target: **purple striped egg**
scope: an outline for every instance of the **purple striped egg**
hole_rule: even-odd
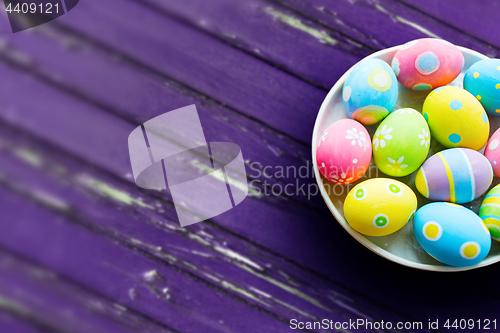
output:
[[[493,177],[493,170],[487,158],[475,150],[464,148],[452,148],[437,153],[430,157],[422,166],[417,173],[415,180],[415,184],[419,192],[427,198],[436,201],[446,201],[460,204],[472,201],[485,193],[491,184]]]

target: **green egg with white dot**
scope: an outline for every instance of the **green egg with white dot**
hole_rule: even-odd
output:
[[[394,111],[380,123],[372,139],[372,147],[374,161],[377,167],[383,172],[388,175],[396,177],[402,177],[410,174],[418,169],[426,159],[430,146],[431,135],[427,122],[419,112],[410,108],[403,108]]]

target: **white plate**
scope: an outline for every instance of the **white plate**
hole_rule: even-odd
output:
[[[463,271],[486,266],[500,261],[500,243],[492,240],[492,247],[488,256],[477,265],[465,267],[453,267],[442,264],[428,255],[421,247],[413,234],[411,222],[396,233],[380,237],[366,236],[359,233],[349,226],[343,213],[343,205],[345,197],[352,187],[368,178],[383,177],[396,179],[409,185],[416,192],[420,207],[429,201],[419,194],[414,185],[414,179],[416,172],[408,176],[398,178],[388,176],[379,171],[372,162],[368,171],[361,179],[354,183],[348,185],[332,184],[321,175],[316,165],[316,155],[317,143],[320,136],[329,125],[340,119],[348,118],[342,102],[342,87],[345,80],[351,71],[352,67],[340,78],[330,91],[322,104],[317,117],[313,131],[312,152],[315,176],[319,186],[321,194],[330,210],[341,225],[349,234],[366,247],[381,256],[394,262],[407,266],[419,269],[433,271]],[[415,92],[399,85],[399,94],[396,109],[402,107],[411,107],[421,112],[423,101],[429,92]],[[474,63],[488,57],[477,52],[463,47],[458,47],[464,56],[465,64],[462,72],[450,85],[462,87],[463,76],[469,67]],[[365,58],[378,58],[384,60],[390,65],[392,58],[400,46],[390,48],[379,51]],[[489,117],[491,126],[490,135],[494,133],[500,126],[500,118]],[[470,203],[463,205],[477,212],[484,195]],[[436,140],[432,140],[429,156],[440,150],[444,149]],[[368,131],[372,137],[377,125],[367,126]],[[500,182],[495,178],[492,186]]]

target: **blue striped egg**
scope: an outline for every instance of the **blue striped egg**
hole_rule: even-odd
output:
[[[454,204],[441,202],[434,202],[426,205],[420,208],[415,214],[413,221],[413,231],[418,242],[427,253],[439,261],[448,265],[461,267],[475,265],[485,258],[489,253],[491,246],[491,238],[490,233],[480,217],[472,211],[462,206]]]
[[[491,165],[485,156],[474,150],[463,148],[452,148],[437,153],[430,157],[422,166],[417,173],[415,180],[415,184],[419,192],[425,197],[431,200],[438,201],[446,201],[456,203],[464,203],[472,201],[485,193],[491,184],[493,177],[493,171]]]

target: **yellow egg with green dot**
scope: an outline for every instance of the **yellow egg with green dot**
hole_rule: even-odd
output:
[[[354,187],[348,194],[344,203],[344,214],[347,221],[351,227],[360,233],[371,236],[384,236],[395,232],[402,228],[406,223],[412,219],[417,207],[417,200],[415,194],[406,184],[392,179],[384,178],[374,178],[365,181]]]
[[[433,138],[447,148],[454,148],[458,147],[479,150],[484,147],[488,139],[489,133],[489,120],[485,111],[478,98],[485,99],[480,97],[477,98],[469,92],[463,89],[452,86],[444,86],[433,90],[426,98],[423,105],[423,114],[428,123]]]

